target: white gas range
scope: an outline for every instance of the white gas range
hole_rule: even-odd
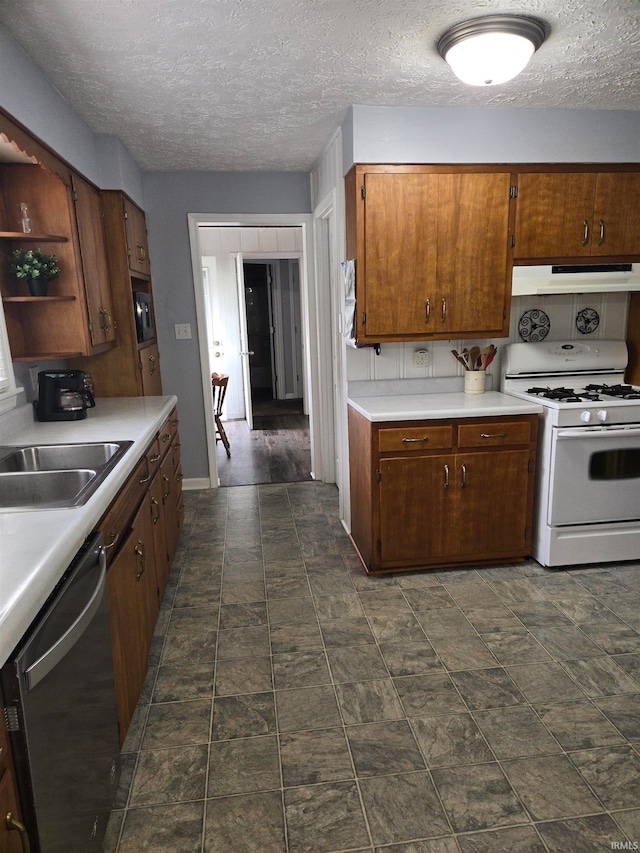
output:
[[[640,559],[640,388],[624,384],[624,372],[628,360],[626,342],[617,340],[601,340],[587,344],[577,341],[557,341],[506,345],[502,366],[501,390],[505,393],[542,404],[544,408],[541,422],[532,554],[544,566],[558,566]]]

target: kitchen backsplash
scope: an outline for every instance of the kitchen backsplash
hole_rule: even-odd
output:
[[[625,339],[629,298],[627,293],[608,294],[525,296],[514,297],[512,301],[509,338],[416,342],[383,344],[379,355],[371,348],[347,348],[347,373],[349,381],[401,379],[462,376],[463,370],[451,353],[451,349],[460,349],[476,344],[483,346],[493,342],[498,348],[498,354],[489,371],[494,377],[493,387],[499,387],[501,352],[505,344],[523,341],[517,329],[524,312],[534,309],[542,310],[550,320],[547,340],[570,340]],[[583,335],[577,328],[577,316],[586,308],[590,308],[599,316],[596,330]],[[414,366],[414,352],[421,349],[429,350],[428,365],[418,367]],[[588,317],[594,318],[590,311]]]

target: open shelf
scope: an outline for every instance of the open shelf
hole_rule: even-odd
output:
[[[68,242],[68,237],[59,235],[39,234],[19,232],[14,232],[0,231],[0,240],[32,242]]]
[[[41,353],[32,353],[26,356],[17,356],[12,354],[12,361],[19,362],[46,361],[81,357],[83,353],[79,351],[69,351],[67,352],[57,352],[49,353],[45,352]]]
[[[5,303],[38,303],[61,302],[72,301],[76,299],[76,295],[63,295],[61,296],[46,296],[42,297],[38,296],[24,296],[2,297],[2,301]]]

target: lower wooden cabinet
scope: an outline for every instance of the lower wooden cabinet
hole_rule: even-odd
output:
[[[22,853],[29,849],[28,838],[28,830],[23,824],[19,806],[13,766],[4,718],[0,714],[0,853]]]
[[[121,546],[109,569],[107,583],[111,620],[117,707],[121,741],[123,742],[147,673],[148,655],[158,610],[155,570],[153,530],[147,494],[140,505],[131,525],[131,529]]]
[[[121,745],[125,739],[147,672],[149,651],[162,598],[177,546],[183,517],[180,458],[175,409],[155,438],[99,524],[107,547],[108,568],[107,583],[111,621],[117,708]]]
[[[368,572],[389,571],[519,560],[530,554],[537,420],[537,415],[441,421],[372,424],[351,407],[349,411],[350,443],[352,538]]]

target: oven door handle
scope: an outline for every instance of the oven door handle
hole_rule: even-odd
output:
[[[579,438],[583,439],[596,438],[601,438],[607,435],[622,435],[626,437],[640,437],[640,427],[610,426],[601,426],[603,427],[577,429],[567,428],[561,428],[557,430],[557,440]]]

